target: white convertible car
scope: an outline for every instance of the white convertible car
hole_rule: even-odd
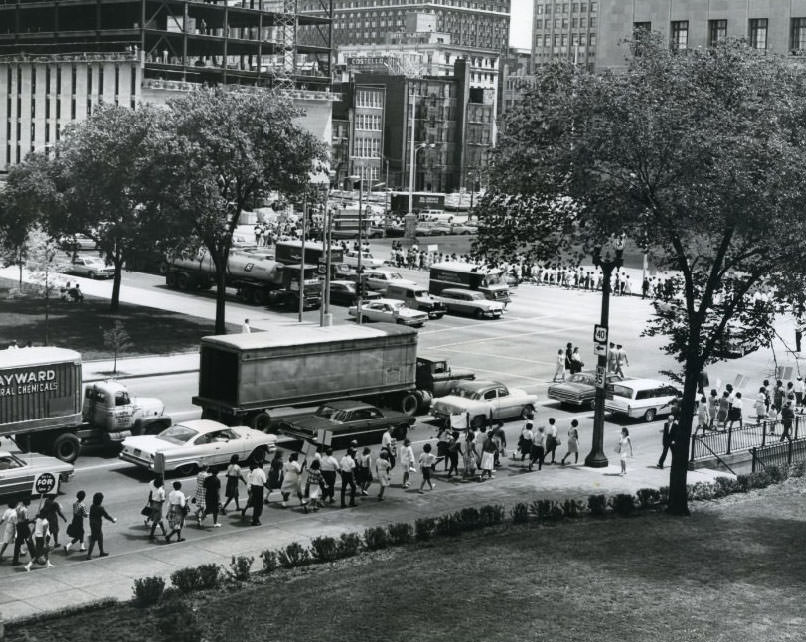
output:
[[[226,466],[233,455],[237,455],[242,462],[251,458],[263,459],[276,448],[276,436],[244,426],[230,426],[208,419],[186,421],[170,427],[158,434],[128,437],[122,443],[121,459],[155,471],[156,454],[160,453],[164,458],[164,472],[174,471],[182,475],[192,474],[202,463],[211,466]]]

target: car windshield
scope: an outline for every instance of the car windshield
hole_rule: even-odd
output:
[[[158,435],[159,438],[170,442],[179,444],[188,442],[198,435],[199,431],[183,425],[181,424],[177,424],[165,430]]]
[[[316,411],[315,415],[322,418],[331,419],[335,417],[339,413],[338,409],[326,405],[321,407]]]
[[[612,384],[607,387],[613,394],[613,395],[629,399],[631,399],[633,395],[633,390],[628,387],[615,384]]]
[[[485,286],[500,285],[503,283],[502,278],[500,273],[494,273],[488,273],[484,278],[481,284]]]
[[[399,303],[395,303],[391,304],[391,308],[392,307],[395,309],[400,310],[406,307],[404,303],[402,302],[397,302]]]
[[[590,375],[578,373],[571,376],[570,379],[571,382],[580,383],[591,383],[591,379]]]
[[[10,470],[24,467],[26,464],[21,460],[13,455],[9,453],[9,454],[0,455],[0,470]]]
[[[404,278],[401,273],[399,273],[393,272],[395,273],[390,272],[389,274],[388,272],[388,278],[391,279],[402,279]]]
[[[413,292],[413,296],[416,297],[421,297],[426,298],[430,295],[429,294],[426,290],[417,290]]]

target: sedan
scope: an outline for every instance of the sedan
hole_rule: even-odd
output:
[[[355,281],[349,280],[334,280],[330,282],[330,302],[333,304],[350,306],[355,305],[357,298],[357,287]],[[363,299],[365,301],[377,299],[381,297],[380,293],[376,292],[367,292]]]
[[[114,277],[114,268],[107,265],[103,259],[91,256],[77,256],[73,258],[68,270],[70,273],[88,277],[92,279],[97,278],[110,278]]]
[[[593,409],[595,402],[595,372],[580,372],[571,375],[565,381],[554,383],[548,387],[547,397],[565,404]],[[606,383],[611,383],[623,380],[621,376],[613,373],[607,375]]]
[[[322,430],[331,431],[334,445],[339,444],[344,445],[353,439],[360,439],[366,442],[380,437],[389,426],[393,426],[393,436],[397,439],[404,439],[410,426],[415,422],[414,418],[402,412],[374,406],[358,401],[336,401],[321,406],[311,415],[299,417],[287,422],[281,422],[280,431],[284,434],[302,439],[315,440]]]
[[[371,270],[366,273],[366,281],[369,288],[382,291],[386,291],[390,284],[401,285],[417,285],[414,281],[404,278],[401,273],[391,270]]]
[[[202,464],[210,466],[225,466],[235,454],[242,460],[264,460],[267,453],[276,449],[276,436],[244,426],[230,426],[208,419],[181,422],[155,435],[145,435],[126,438],[122,444],[121,459],[156,472],[174,471],[181,475],[190,475]],[[157,461],[164,458],[164,464]]]
[[[365,251],[360,253],[361,259],[362,267],[369,269],[370,268],[378,268],[383,266],[384,262],[382,259],[376,258],[369,252]],[[343,262],[345,264],[357,268],[358,264],[359,252],[356,250],[349,250],[344,253]]]
[[[497,301],[493,301],[486,298],[483,293],[478,291],[455,288],[443,289],[440,295],[435,298],[446,305],[448,312],[470,315],[480,318],[486,317],[491,318],[498,318],[503,314],[504,308],[503,304]]]
[[[21,454],[0,450],[0,496],[11,499],[31,498],[33,482],[38,474],[47,472],[59,476],[60,482],[67,482],[74,472],[73,465],[52,457],[31,453]]]
[[[361,315],[362,321],[378,321],[420,327],[429,319],[428,313],[409,308],[404,302],[398,300],[381,298],[376,300],[367,302],[362,306]],[[357,306],[349,307],[348,314],[352,317],[357,317]]]
[[[517,388],[509,388],[500,382],[487,380],[465,380],[457,383],[451,394],[434,400],[431,406],[431,414],[443,422],[448,422],[455,427],[462,428],[468,427],[479,428],[491,420],[505,420],[519,417],[524,419],[532,417],[537,403],[537,396]]]

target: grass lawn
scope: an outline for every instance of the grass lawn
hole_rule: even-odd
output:
[[[197,350],[200,338],[214,333],[214,321],[152,308],[123,304],[115,315],[110,313],[108,300],[87,296],[82,305],[62,303],[57,298],[50,301],[49,328],[49,344],[76,350],[87,360],[112,358],[112,352],[104,346],[103,331],[112,327],[116,319],[121,320],[131,339],[132,347],[120,356],[125,357],[161,354]],[[20,298],[11,300],[0,299],[0,349],[15,338],[20,346],[30,341],[35,345],[45,345],[45,303],[40,298]],[[0,278],[0,287],[16,287],[16,283]]]
[[[550,526],[507,526],[450,539],[368,554],[332,565],[280,572],[242,590],[231,589],[197,596],[194,612],[208,639],[253,642],[298,640],[411,642],[492,640],[496,641],[741,642],[804,640],[803,597],[806,580],[806,558],[803,554],[805,481],[797,479],[758,492],[695,505],[692,517],[678,520],[657,512],[630,518],[587,519]],[[100,613],[61,617],[51,622],[7,629],[7,640],[155,640],[155,623],[150,614],[138,619],[138,610],[128,605]]]

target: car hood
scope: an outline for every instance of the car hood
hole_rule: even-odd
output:
[[[548,389],[549,393],[553,391],[571,393],[580,393],[589,391],[594,388],[592,385],[584,383],[568,382],[550,385]]]
[[[408,308],[396,310],[398,316],[410,318],[427,318],[428,315],[426,313]]]
[[[467,411],[468,409],[489,406],[486,402],[478,400],[469,399],[455,395],[448,395],[434,400],[431,405],[432,411],[444,414],[459,414]]]
[[[55,474],[64,473],[72,474],[75,467],[71,464],[52,457],[35,453],[19,453],[19,457],[25,461],[28,465],[25,469],[15,469],[18,470],[24,470],[29,473],[50,472]]]

